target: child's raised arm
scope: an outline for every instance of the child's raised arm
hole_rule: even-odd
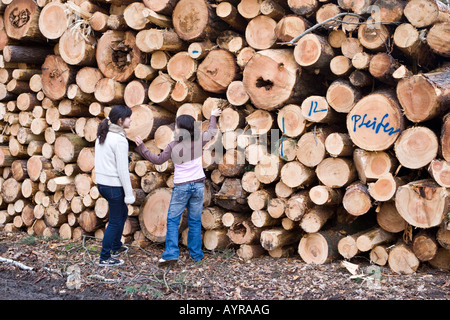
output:
[[[135,141],[137,145],[136,151],[143,157],[149,161],[153,163],[158,165],[162,164],[170,159],[173,145],[173,143],[169,143],[167,146],[160,154],[156,155],[151,152],[145,145],[142,140],[139,136],[137,136]]]

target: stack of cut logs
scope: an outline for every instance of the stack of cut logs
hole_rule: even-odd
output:
[[[141,136],[149,149],[158,154],[173,138],[176,115],[191,114],[207,129],[211,111],[215,106],[223,109],[218,121],[219,133],[203,150],[203,164],[207,176],[202,221],[204,246],[208,251],[233,247],[241,258],[248,259],[266,254],[275,257],[299,256],[304,262],[319,264],[366,255],[373,263],[389,266],[395,273],[414,273],[421,263],[448,270],[450,266],[450,235],[448,197],[450,182],[450,7],[439,0],[219,0],[215,2],[203,0],[75,0],[71,1],[27,0],[2,0],[0,31],[1,66],[0,73],[0,158],[1,172],[0,225],[4,231],[24,230],[31,234],[76,239],[88,234],[102,239],[108,219],[108,205],[95,186],[94,145],[98,126],[115,104],[125,104],[133,109],[132,126],[127,132],[130,143],[130,175],[137,201],[130,208],[122,239],[140,246],[165,240],[167,211],[173,185],[173,162],[154,166],[134,151],[134,137]],[[181,241],[186,244],[187,222],[186,211],[180,227]]]

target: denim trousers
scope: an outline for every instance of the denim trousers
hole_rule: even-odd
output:
[[[122,187],[109,186],[97,184],[98,189],[103,198],[107,200],[109,208],[109,220],[102,242],[102,249],[100,255],[100,260],[105,260],[111,258],[111,252],[120,249],[122,245],[121,238],[123,231],[124,225],[128,217],[128,208],[124,201],[125,195],[124,191]]]
[[[203,257],[201,234],[201,215],[203,210],[204,192],[204,182],[198,182],[194,183],[186,183],[179,185],[175,185],[173,189],[167,216],[167,230],[165,244],[165,250],[161,257],[166,260],[177,260],[179,255],[179,226],[181,217],[186,207],[188,210],[188,232],[187,245],[189,253],[194,261],[200,261]]]

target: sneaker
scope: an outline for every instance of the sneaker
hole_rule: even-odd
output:
[[[166,260],[162,258],[161,257],[158,261],[158,266],[161,267],[168,266],[174,264],[175,264],[179,261],[177,260]]]
[[[118,259],[111,257],[111,258],[104,260],[100,260],[99,265],[100,266],[105,266],[103,267],[112,266],[118,266],[123,264],[124,262],[123,260],[119,259]]]
[[[115,251],[112,251],[111,254],[112,257],[116,257],[123,253],[126,253],[128,251],[128,247],[126,246],[122,246],[122,247]]]

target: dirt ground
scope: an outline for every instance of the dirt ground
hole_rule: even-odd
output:
[[[432,268],[424,262],[413,275],[399,275],[392,272],[387,265],[382,267],[371,265],[366,256],[355,257],[350,262],[359,266],[354,275],[342,265],[342,260],[323,265],[308,265],[298,256],[277,259],[267,256],[245,261],[239,258],[232,249],[213,252],[205,251],[205,258],[199,262],[191,261],[186,248],[182,247],[180,259],[177,265],[161,268],[156,264],[164,248],[164,244],[152,244],[145,249],[134,246],[122,257],[125,261],[124,265],[111,268],[103,268],[96,265],[102,241],[88,237],[78,242],[33,237],[23,233],[8,234],[0,232],[0,266],[0,300],[207,300],[448,300],[450,296],[450,272]],[[25,265],[33,270],[24,270]]]

